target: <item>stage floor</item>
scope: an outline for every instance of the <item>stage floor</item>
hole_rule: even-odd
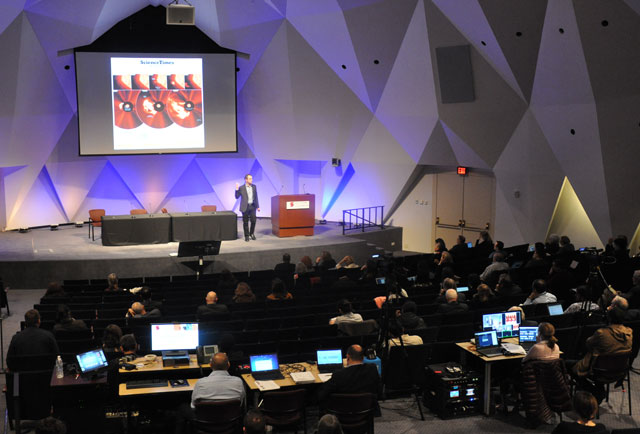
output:
[[[193,272],[183,263],[194,258],[177,258],[178,243],[130,246],[103,246],[100,237],[101,229],[96,227],[96,240],[92,241],[88,236],[87,224],[80,228],[62,225],[56,232],[46,228],[34,229],[27,233],[12,231],[0,233],[0,274],[5,284],[17,288],[43,288],[49,281],[68,279],[92,279],[103,278],[110,272],[115,272],[122,277],[185,275]],[[272,234],[270,219],[264,218],[257,221],[255,241],[244,242],[242,220],[238,219],[238,240],[222,242],[219,256],[205,258],[209,260],[216,259],[205,272],[218,272],[226,267],[232,271],[269,269],[280,261],[283,253],[289,252],[296,263],[301,256],[307,255],[315,258],[324,250],[329,250],[337,261],[347,254],[353,255],[358,263],[363,263],[377,249],[398,250],[402,242],[402,228],[392,228],[343,236],[341,226],[336,222],[329,222],[325,225],[316,225],[314,236],[302,236],[279,238]]]

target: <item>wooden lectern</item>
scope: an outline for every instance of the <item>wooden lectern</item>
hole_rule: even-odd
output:
[[[311,236],[314,235],[315,216],[315,195],[311,194],[299,194],[295,195],[279,195],[271,197],[272,229],[273,234],[279,237],[287,237],[301,235]]]

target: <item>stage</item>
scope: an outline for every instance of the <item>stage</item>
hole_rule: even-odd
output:
[[[48,282],[69,279],[104,279],[108,273],[114,272],[120,277],[137,277],[174,276],[196,274],[185,263],[197,258],[177,258],[178,243],[128,246],[103,246],[100,239],[101,229],[96,227],[96,240],[92,241],[88,236],[87,224],[80,228],[71,225],[59,227],[56,232],[47,228],[33,229],[26,233],[11,231],[0,233],[0,275],[5,285],[14,288],[45,288]],[[256,231],[257,241],[244,242],[241,219],[238,220],[238,239],[231,241],[223,241],[219,255],[205,257],[214,262],[204,269],[204,273],[218,272],[225,268],[234,271],[247,271],[269,269],[281,261],[282,253],[290,253],[293,262],[298,262],[300,257],[307,255],[315,259],[325,249],[338,261],[347,254],[353,256],[358,264],[363,264],[373,253],[390,252],[400,250],[402,245],[402,228],[390,227],[362,232],[354,232],[346,236],[342,236],[342,226],[335,222],[315,226],[315,235],[279,238],[272,234],[271,219],[262,218],[257,221]]]

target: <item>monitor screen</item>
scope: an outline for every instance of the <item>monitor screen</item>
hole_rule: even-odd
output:
[[[195,349],[199,344],[198,323],[169,323],[167,324],[151,324],[151,337],[152,351],[187,350]]]
[[[468,242],[467,245],[468,248],[473,248],[473,244],[472,242]]]
[[[339,348],[334,350],[317,350],[317,361],[318,365],[331,364],[343,364],[342,357],[342,352]]]
[[[510,311],[512,312],[507,312],[488,314],[483,315],[482,320],[482,327],[484,331],[493,330],[497,332],[498,338],[502,338],[517,337],[519,333],[521,318],[521,313],[518,311]]]
[[[520,335],[519,339],[520,343],[529,342],[536,342],[537,335],[538,331],[538,327],[520,327]]]
[[[252,372],[260,372],[264,371],[279,370],[279,365],[278,360],[276,354],[266,354],[264,355],[258,355],[250,356],[250,364]]]
[[[460,287],[456,288],[456,289],[458,293],[463,292],[468,292],[469,288],[470,287],[465,286],[464,287]]]
[[[81,373],[85,373],[97,370],[102,368],[106,368],[108,365],[105,355],[102,349],[95,350],[83,353],[76,356]]]
[[[562,315],[563,313],[563,309],[561,304],[550,304],[547,306],[548,308],[549,315]]]
[[[475,339],[477,348],[482,349],[482,348],[493,347],[498,345],[498,339],[497,335],[495,331],[488,331],[484,332],[480,332],[475,334]]]

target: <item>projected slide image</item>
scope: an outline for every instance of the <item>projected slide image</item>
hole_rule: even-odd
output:
[[[111,66],[113,105],[113,124],[114,150],[135,150],[205,148],[205,141],[202,78],[202,59],[180,58],[119,58],[111,57]]]

